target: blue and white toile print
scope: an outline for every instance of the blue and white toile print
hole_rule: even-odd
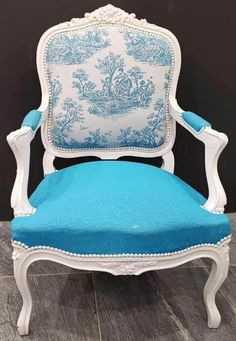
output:
[[[50,99],[52,108],[55,109],[59,101],[60,96],[62,92],[62,85],[59,79],[59,76],[54,77],[53,73],[52,72],[48,72],[48,76],[51,92],[51,94]]]
[[[85,61],[99,51],[109,46],[110,42],[107,31],[102,29],[94,29],[81,34],[64,34],[58,35],[51,40],[48,46],[47,50],[46,59],[48,64],[61,64],[70,65],[79,64]]]
[[[73,139],[68,143],[68,147],[71,148],[103,148],[107,147],[108,142],[108,138],[111,134],[111,132],[108,132],[102,133],[100,128],[97,129],[88,131],[88,135],[83,139],[85,140],[81,142],[77,141],[79,140]]]
[[[128,69],[125,64],[124,59],[121,55],[110,52],[109,54],[102,58],[98,58],[98,62],[95,66],[101,73],[103,77],[101,80],[102,88],[98,89],[96,84],[91,80],[89,78],[86,72],[81,68],[72,74],[74,79],[72,86],[77,89],[80,99],[86,99],[93,105],[88,109],[91,114],[99,115],[105,117],[113,115],[126,114],[131,110],[137,108],[147,108],[152,100],[152,96],[155,91],[155,86],[151,79],[145,79],[145,73],[137,66]]]
[[[124,30],[122,31],[126,46],[128,55],[132,56],[135,60],[148,63],[152,65],[166,66],[170,66],[172,62],[172,55],[169,44],[164,40],[154,35],[130,31],[131,30]]]
[[[84,121],[83,108],[70,98],[66,98],[63,103],[60,113],[56,116],[53,129],[51,135],[53,144],[58,147],[69,148],[80,148],[105,147],[107,144],[107,138],[112,132],[101,133],[100,129],[89,130],[86,137],[85,137],[84,141],[80,141],[74,138],[71,138],[70,134],[76,123],[80,123],[80,130],[86,130],[89,128],[84,126]]]
[[[76,33],[63,34],[53,38],[49,44],[47,56],[48,82],[50,89],[50,109],[49,134],[52,145],[59,149],[72,150],[87,148],[149,148],[158,149],[166,142],[169,89],[172,78],[172,56],[169,44],[157,36],[126,29],[121,31],[120,27],[113,26],[104,28],[95,28]]]
[[[58,147],[60,147],[66,145],[69,134],[72,130],[73,127],[75,123],[84,121],[84,116],[82,112],[82,106],[77,104],[72,98],[66,98],[63,103],[61,110],[56,116],[54,119],[54,126],[51,133],[52,138],[52,142]]]
[[[145,127],[140,130],[134,129],[130,126],[124,129],[120,129],[120,134],[117,138],[120,143],[120,147],[136,147],[151,148],[155,148],[164,143],[165,131],[166,117],[164,105],[165,105],[163,99],[159,99],[156,103],[154,107],[154,112],[150,113],[147,117],[147,121]]]

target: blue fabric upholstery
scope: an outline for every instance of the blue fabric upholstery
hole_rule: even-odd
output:
[[[24,118],[22,124],[21,123],[22,128],[24,126],[31,127],[34,132],[38,126],[39,123],[41,119],[41,112],[37,110],[31,110]]]
[[[139,253],[143,254],[169,252],[181,250],[187,247],[204,243],[215,243],[231,233],[230,223],[227,216],[222,214],[212,214],[199,206],[205,202],[205,198],[192,188],[177,177],[163,170],[153,166],[138,163],[121,161],[95,161],[69,167],[46,176],[32,195],[29,202],[38,209],[35,214],[25,217],[16,217],[12,224],[12,236],[13,240],[22,242],[31,247],[40,245],[58,248],[66,251],[83,254],[102,254]]]
[[[184,112],[183,112],[182,116],[185,122],[197,132],[200,132],[203,128],[211,126],[209,122],[208,122],[198,115],[192,112],[188,111]]]

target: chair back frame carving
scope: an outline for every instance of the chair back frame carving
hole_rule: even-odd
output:
[[[129,14],[122,10],[111,5],[107,5],[91,13],[86,13],[84,18],[75,18],[70,21],[52,27],[43,34],[39,42],[37,50],[37,66],[41,87],[42,97],[42,101],[39,109],[44,113],[43,122],[41,129],[42,140],[46,151],[50,156],[54,156],[68,158],[83,156],[96,156],[105,159],[115,159],[119,157],[128,155],[144,157],[153,157],[162,156],[169,153],[173,146],[175,140],[176,122],[169,114],[169,124],[168,141],[161,149],[135,148],[126,149],[122,147],[118,148],[85,148],[78,150],[61,150],[54,148],[50,142],[47,135],[49,112],[49,99],[50,95],[48,89],[47,69],[45,54],[45,50],[49,40],[56,34],[72,32],[76,30],[84,30],[87,28],[92,28],[105,25],[116,25],[127,28],[134,29],[145,32],[158,35],[169,41],[173,50],[174,60],[172,79],[169,91],[169,104],[171,99],[175,99],[177,85],[181,63],[181,54],[178,41],[174,35],[168,30],[149,23],[144,19],[139,20],[135,18],[135,14]]]

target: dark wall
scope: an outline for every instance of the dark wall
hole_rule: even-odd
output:
[[[116,0],[111,3],[129,12],[135,12],[138,18],[145,18],[150,22],[170,29],[178,37],[182,50],[183,63],[178,87],[177,96],[179,103],[182,108],[197,112],[212,123],[213,128],[225,132],[229,137],[230,141],[220,160],[220,174],[228,196],[227,212],[236,211],[236,168],[235,164],[236,146],[236,127],[235,110],[236,106],[235,85],[236,73],[235,63],[236,57],[235,36],[236,28],[234,0],[221,1],[217,0],[200,0],[196,1],[182,0]],[[25,0],[17,1],[9,0],[1,3],[0,22],[1,41],[0,60],[1,69],[0,76],[1,111],[0,152],[0,220],[7,220],[11,218],[12,214],[9,203],[10,195],[15,175],[15,160],[5,140],[6,135],[11,131],[18,128],[25,113],[32,108],[37,108],[40,103],[40,91],[35,62],[35,54],[38,41],[44,31],[55,24],[68,20],[73,17],[81,17],[86,12],[90,12],[108,2],[99,0],[80,1],[76,0],[47,0],[35,1]],[[204,169],[204,154],[203,145],[182,128],[178,126],[177,133],[177,138],[174,150],[176,158],[176,174],[207,196],[207,190]],[[42,161],[43,151],[39,132],[32,145],[30,192],[33,190],[42,177]],[[79,160],[57,160],[56,165],[60,168]],[[152,159],[147,162],[158,164],[158,160]]]

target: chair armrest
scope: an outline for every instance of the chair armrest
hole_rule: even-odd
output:
[[[204,119],[198,115],[194,113],[189,111],[184,111],[186,112],[182,112],[182,118],[185,124],[187,125],[197,133],[199,133],[204,129],[207,127],[211,127],[211,124]]]
[[[22,122],[21,127],[30,127],[33,131],[37,130],[38,127],[41,121],[42,116],[42,112],[41,112],[38,110],[31,110],[24,118]]]
[[[188,112],[184,112],[178,105],[176,100],[172,99],[170,102],[170,113],[173,118],[181,125],[189,131],[195,137],[199,140],[203,142],[205,146],[205,170],[207,179],[208,187],[208,198],[206,202],[203,207],[207,210],[211,212],[218,213],[224,213],[224,206],[226,205],[227,201],[226,195],[218,174],[218,159],[228,142],[228,138],[225,134],[212,129],[210,124],[202,118],[194,113]]]
[[[28,199],[28,179],[29,175],[30,155],[30,144],[35,135],[37,130],[41,124],[42,120],[42,112],[38,110],[32,110],[24,118],[20,129],[12,132],[7,136],[7,141],[13,152],[16,160],[17,167],[17,171],[15,180],[11,196],[11,207],[13,208],[15,216],[30,215],[34,213],[36,209],[31,206]]]

